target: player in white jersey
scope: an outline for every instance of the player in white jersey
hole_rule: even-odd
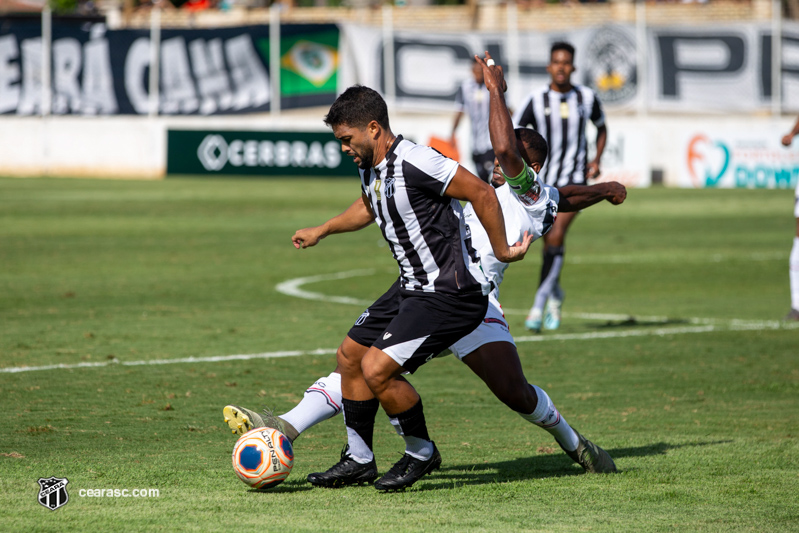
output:
[[[513,340],[498,301],[498,289],[490,294],[490,305],[483,322],[471,333],[451,346],[451,351],[485,382],[497,397],[526,420],[550,432],[568,455],[589,472],[614,472],[616,467],[608,454],[572,429],[554,406],[546,392],[526,381]],[[564,188],[563,194],[532,177],[520,197],[511,191],[497,161],[494,168],[493,181],[505,220],[506,235],[511,241],[517,236],[531,235],[538,238],[550,228],[560,207],[568,211],[585,208],[604,199],[616,204],[623,202],[626,193],[624,187],[617,183],[607,183],[589,187],[574,186]],[[299,405],[284,415],[264,417],[247,409],[231,405],[225,408],[225,420],[234,432],[240,433],[261,425],[277,426],[293,440],[306,429],[341,412],[340,378],[337,369],[328,376],[321,378],[309,388]],[[546,158],[546,142],[532,130],[519,129],[513,132],[502,92],[492,95],[492,100],[501,98],[501,105],[495,113],[504,113],[497,122],[492,122],[492,136],[510,137],[510,142],[497,141],[502,151],[502,158],[520,183],[534,175]],[[497,287],[502,281],[507,264],[496,259],[487,235],[468,204],[464,213],[471,229],[472,243],[480,251],[482,268]],[[309,475],[309,481],[320,486],[334,487],[371,480],[359,474],[357,468],[346,482],[326,478],[323,473]],[[306,245],[313,246],[329,233],[322,226],[298,231]],[[518,161],[522,162],[522,171],[516,173]],[[349,209],[361,209],[356,201]],[[491,78],[501,77],[501,70]]]
[[[550,85],[534,91],[517,111],[513,121],[520,127],[530,125],[544,136],[549,146],[548,160],[541,173],[544,182],[561,187],[571,184],[581,184],[600,175],[599,162],[605,147],[607,132],[604,113],[595,92],[587,87],[572,84],[571,77],[574,70],[574,47],[567,43],[557,42],[552,45],[547,70],[551,77]],[[567,213],[559,217],[554,227],[544,238],[543,260],[539,286],[524,325],[531,331],[540,332],[542,325],[546,329],[557,329],[560,324],[564,292],[560,284],[560,276],[564,263],[564,247],[566,234],[577,213]],[[589,120],[597,127],[596,154],[593,160],[587,161],[586,125]]]
[[[493,169],[494,155],[490,140],[488,127],[489,113],[489,95],[484,83],[482,67],[475,61],[472,65],[472,77],[464,81],[459,88],[456,95],[455,104],[457,110],[452,127],[451,144],[456,145],[455,137],[456,131],[464,114],[468,114],[470,121],[472,159],[475,165],[477,176],[487,182]]]
[[[791,310],[784,318],[788,321],[799,321],[799,182],[797,182],[795,194],[795,202],[794,215],[796,219],[796,235],[794,238],[789,260],[789,275],[791,295]],[[799,134],[799,120],[798,118],[790,133],[786,134],[782,139],[782,144],[787,147],[790,146],[794,137]]]

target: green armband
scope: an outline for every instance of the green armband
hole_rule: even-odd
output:
[[[514,177],[510,177],[505,174],[503,169],[502,173],[510,187],[517,195],[522,195],[528,191],[532,187],[536,180],[536,173],[524,161],[524,168],[518,176]]]

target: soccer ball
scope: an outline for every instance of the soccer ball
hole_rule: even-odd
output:
[[[265,489],[277,486],[287,478],[293,466],[294,455],[292,446],[288,438],[276,429],[263,427],[254,429],[242,435],[235,444],[232,455],[232,463],[237,476],[246,484],[256,489]]]

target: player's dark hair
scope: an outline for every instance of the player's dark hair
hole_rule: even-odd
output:
[[[575,58],[575,50],[574,46],[567,42],[561,41],[557,41],[552,44],[550,51],[550,57],[557,51],[564,51],[568,52],[571,56],[573,62]]]
[[[547,142],[540,133],[530,128],[523,128],[521,127],[514,130],[516,138],[521,141],[526,150],[525,151],[527,157],[524,157],[527,163],[531,165],[536,162],[543,166],[546,161],[548,153],[548,146]],[[527,160],[529,156],[530,160]]]
[[[376,90],[360,85],[350,87],[335,100],[324,119],[325,124],[332,128],[337,126],[344,125],[356,128],[364,128],[373,120],[385,129],[389,129],[389,122],[387,106],[384,100]]]

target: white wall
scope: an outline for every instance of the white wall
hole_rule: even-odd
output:
[[[151,179],[164,177],[166,161],[166,131],[170,128],[197,129],[326,131],[322,119],[327,109],[318,108],[301,112],[285,112],[275,119],[269,115],[213,117],[22,117],[0,117],[0,176],[71,176]],[[793,126],[793,118],[701,116],[610,116],[608,117],[609,141],[602,163],[605,179],[618,179],[632,186],[648,186],[652,168],[662,170],[665,184],[671,186],[696,186],[691,173],[715,172],[724,150],[713,148],[723,144],[735,155],[752,156],[751,150],[758,150],[757,158],[799,168],[799,139],[792,149],[781,148],[778,141]],[[392,117],[392,130],[420,143],[427,143],[431,135],[448,138],[451,132],[453,114],[448,113],[398,114]],[[465,120],[459,127],[458,138],[462,163],[471,169],[468,125]],[[705,136],[707,142],[698,144],[700,151],[689,161],[688,144],[698,136]]]

